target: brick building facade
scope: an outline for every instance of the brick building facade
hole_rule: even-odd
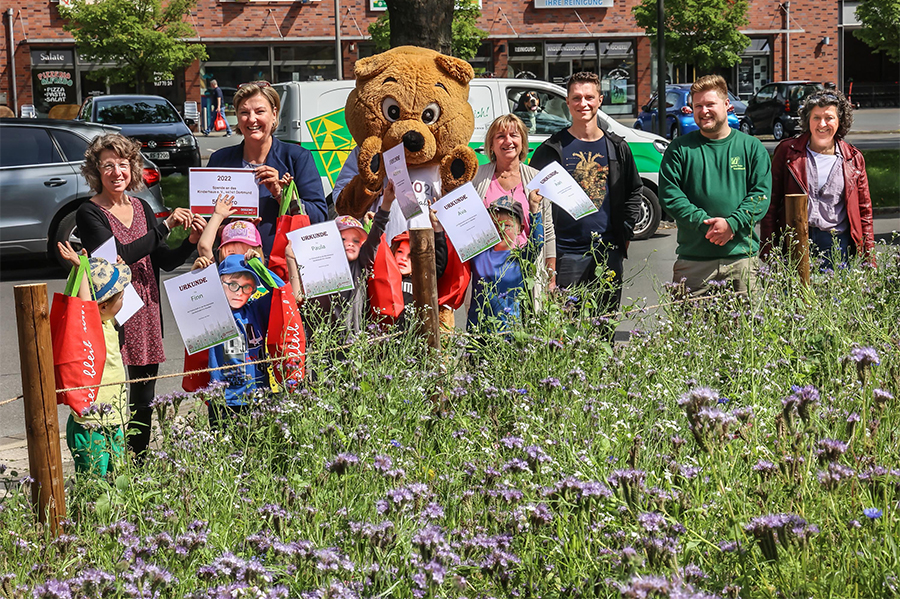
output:
[[[572,71],[591,70],[600,73],[606,96],[604,109],[613,114],[634,115],[655,85],[655,56],[649,40],[635,23],[630,11],[638,0],[482,0],[481,27],[490,34],[472,64],[480,74],[499,77],[530,76],[561,83]],[[146,92],[162,94],[178,104],[186,100],[199,100],[208,80],[215,77],[226,92],[243,82],[260,79],[275,81],[337,78],[334,3],[327,1],[200,0],[189,20],[208,49],[209,60],[189,66],[172,81],[159,81]],[[842,1],[793,0],[788,4],[774,0],[750,0],[749,25],[742,31],[752,39],[739,65],[722,71],[734,92],[745,98],[767,81],[803,78],[840,83],[841,56],[840,39]],[[79,103],[90,94],[135,91],[121,86],[110,88],[86,77],[95,66],[81,62],[54,0],[11,0],[3,14],[4,41],[0,47],[0,104],[34,105],[42,115],[55,103]],[[341,67],[342,76],[351,78],[354,61],[374,51],[366,28],[380,15],[384,0],[344,0],[340,1]],[[676,81],[692,80],[694,73],[681,66],[670,66],[670,78]],[[10,55],[10,39],[16,51]]]

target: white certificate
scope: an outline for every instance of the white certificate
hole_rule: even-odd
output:
[[[419,204],[411,182],[406,163],[404,144],[400,142],[392,148],[382,153],[385,161],[387,178],[395,184],[396,201],[400,208],[404,217],[409,219],[422,212],[422,208]]]
[[[578,183],[572,177],[559,163],[554,161],[542,169],[531,181],[528,186],[564,210],[577,220],[587,215],[597,212],[597,208]]]
[[[440,179],[439,166],[435,165],[424,167],[415,167],[408,169],[412,187],[422,211],[409,219],[404,216],[397,201],[392,204],[389,221],[385,229],[386,239],[389,243],[396,236],[412,228],[431,228],[430,211],[432,199],[440,197]]]
[[[239,333],[215,264],[206,268],[193,271],[168,279],[164,283],[170,305],[187,351],[191,355],[237,337]]]
[[[304,293],[308,297],[315,297],[348,290],[354,287],[352,276],[339,230],[334,220],[308,226],[288,233],[287,237],[291,243],[297,262]]]
[[[116,323],[122,325],[144,306],[144,303],[132,285],[129,284],[124,290],[122,306],[119,311],[115,316]],[[117,249],[114,236],[110,238],[89,255],[102,258],[115,265],[118,260]]]
[[[208,216],[213,214],[216,200],[221,195],[234,196],[233,205],[238,209],[234,216],[247,217],[257,217],[259,210],[259,187],[255,178],[254,169],[198,168],[191,168],[189,176],[189,187],[190,209],[193,213]]]
[[[444,196],[433,205],[442,226],[457,252],[461,261],[466,261],[497,244],[501,241],[495,225],[474,186],[469,182]]]

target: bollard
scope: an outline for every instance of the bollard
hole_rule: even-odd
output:
[[[802,283],[808,287],[810,280],[810,264],[807,196],[803,194],[785,194],[785,208],[788,240],[792,261],[797,264],[798,274]]]
[[[56,392],[49,317],[50,312],[46,284],[16,285],[14,291],[22,382],[25,410],[25,420],[30,474],[33,480],[31,488],[33,502],[40,522],[48,521],[51,531],[57,536],[59,532],[59,520],[66,516],[59,429],[57,413]]]
[[[434,243],[434,231],[430,228],[414,228],[409,230],[410,238],[410,254],[414,300],[417,308],[417,314],[420,318],[420,332],[426,336],[428,345],[439,352],[440,347],[437,284]]]

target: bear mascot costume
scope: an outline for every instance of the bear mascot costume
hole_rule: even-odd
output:
[[[448,192],[473,179],[479,164],[475,153],[468,145],[474,130],[474,113],[468,102],[469,83],[474,76],[473,68],[465,61],[420,47],[403,46],[357,61],[355,65],[356,88],[351,92],[346,102],[345,115],[349,130],[360,149],[358,156],[358,172],[335,200],[335,208],[338,214],[362,219],[381,193],[386,177],[381,153],[400,143],[404,145],[407,164],[412,178],[432,168],[435,196]]]

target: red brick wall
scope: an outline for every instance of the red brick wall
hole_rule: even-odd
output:
[[[573,9],[534,9],[532,0],[483,0],[481,27],[490,33],[495,51],[494,68],[497,74],[505,74],[507,55],[497,52],[501,45],[508,47],[509,40],[531,38],[563,42],[574,38],[611,40],[609,34],[633,33],[636,41],[638,101],[650,94],[650,44],[633,21],[630,10],[639,0],[615,0],[614,7],[607,9],[578,9],[583,25]],[[300,43],[305,40],[321,43],[334,35],[334,3],[328,0],[307,3],[223,2],[216,0],[199,0],[193,21],[204,43],[234,43],[238,40],[260,43]],[[806,31],[790,35],[791,77],[838,81],[838,4],[804,0],[793,0],[791,6],[791,28]],[[30,46],[24,39],[23,28],[30,39],[58,40],[62,45],[71,47],[71,37],[63,30],[57,4],[46,2],[24,3],[16,9],[17,73],[19,104],[31,103]],[[341,5],[341,29],[345,52],[343,70],[346,77],[351,75],[356,53],[349,52],[349,44],[368,34],[367,27],[380,13],[368,11],[368,0],[342,0]],[[779,30],[785,27],[784,13],[778,0],[756,0],[750,3],[748,30]],[[772,37],[773,80],[785,78],[785,35],[777,34]],[[0,91],[10,92],[7,19],[4,14],[4,37],[0,52]],[[185,71],[187,98],[196,97],[200,92],[198,69],[194,64]],[[826,35],[832,39],[827,47],[819,43]]]

